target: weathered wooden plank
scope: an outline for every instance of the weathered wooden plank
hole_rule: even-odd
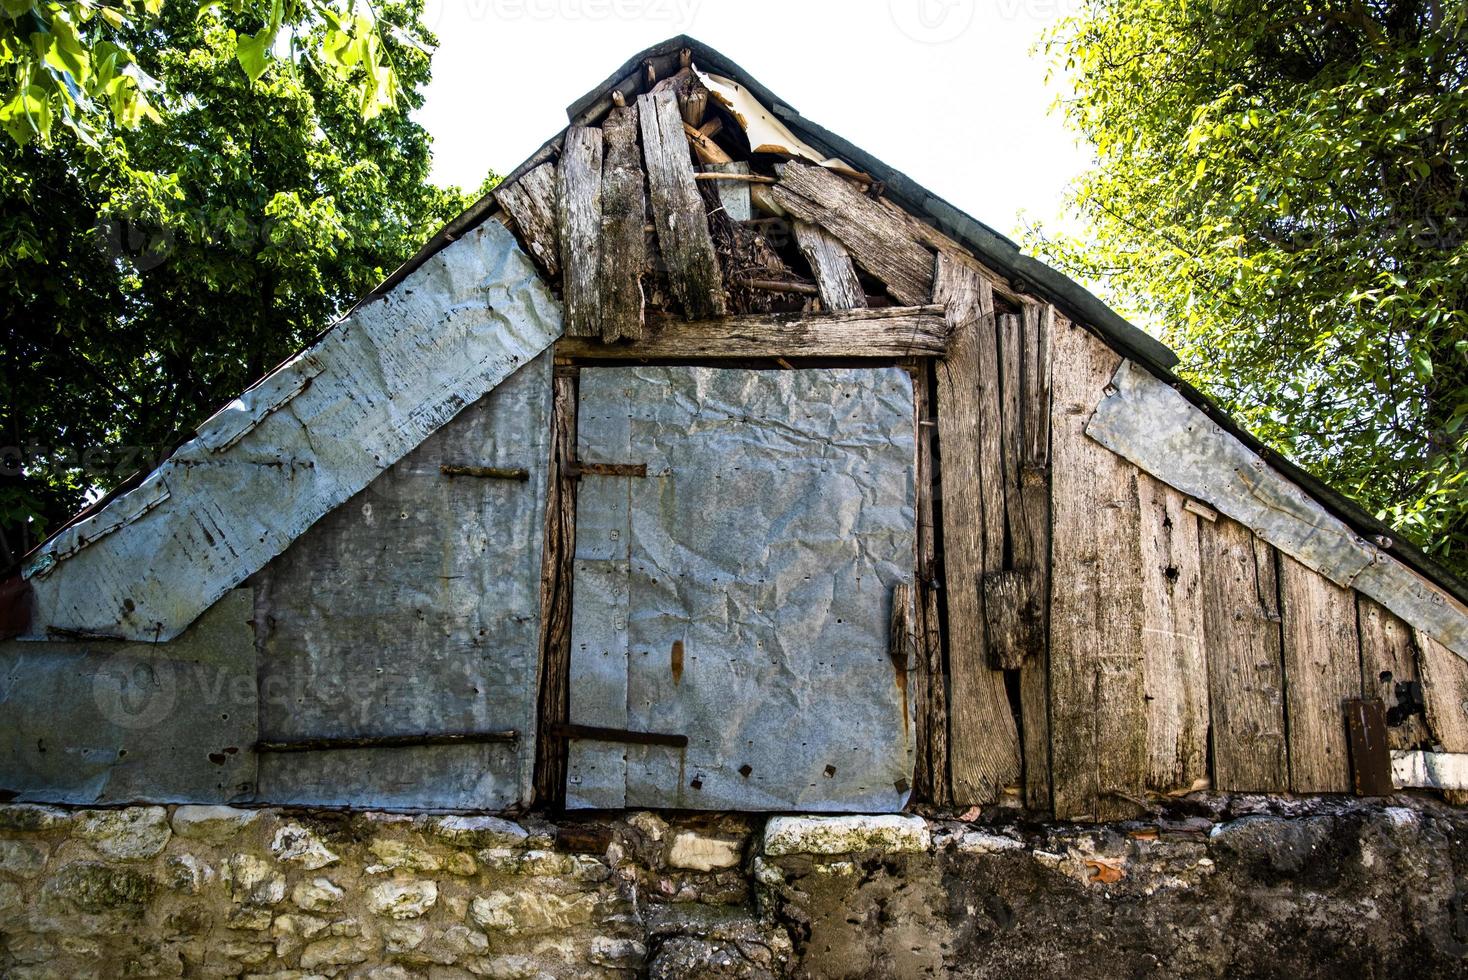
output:
[[[1013,570],[985,573],[982,580],[983,604],[985,615],[985,639],[987,663],[995,670],[1018,670],[1043,642],[1040,632],[1040,611],[1029,591],[1030,580],[1026,573]]]
[[[950,326],[940,305],[910,308],[893,307],[825,313],[733,316],[710,320],[687,322],[668,317],[654,317],[647,337],[637,342],[613,345],[583,339],[565,338],[556,347],[559,356],[596,360],[625,360],[629,358],[782,357],[892,358],[941,356],[949,347]]]
[[[637,104],[653,213],[660,254],[669,277],[670,287],[688,320],[722,315],[728,310],[720,265],[713,245],[703,198],[696,185],[688,142],[674,92],[666,90],[641,96]]]
[[[1209,695],[1197,516],[1185,509],[1186,497],[1144,473],[1138,476],[1141,511],[1143,570],[1143,629],[1147,738],[1147,785],[1150,790],[1165,793],[1188,790],[1208,780]]]
[[[1461,656],[1468,658],[1468,607],[1367,540],[1297,487],[1170,385],[1134,363],[1126,362],[1114,378],[1114,391],[1102,403],[1087,430],[1088,434],[1157,478],[1245,524],[1266,541],[1341,586],[1352,586],[1378,601],[1416,627],[1425,630]]]
[[[867,307],[867,302],[864,290],[859,281],[850,256],[838,240],[818,226],[809,222],[797,220],[792,225],[799,249],[811,266],[820,294],[823,306],[830,311]]]
[[[1344,700],[1362,695],[1361,664],[1354,595],[1286,554],[1280,563],[1280,589],[1287,720],[1292,791],[1300,793],[1351,792],[1351,784],[1343,710]]]
[[[516,181],[502,185],[495,190],[495,198],[512,220],[524,244],[550,279],[559,276],[560,263],[557,209],[556,168],[548,161],[528,171]]]
[[[576,454],[576,378],[561,375],[554,379],[550,466],[541,580],[541,628],[537,718],[540,737],[537,741],[533,783],[535,804],[555,806],[564,805],[567,764],[567,743],[562,739],[547,736],[554,726],[569,723],[569,691],[572,587],[575,546],[576,480],[567,478],[566,471]]]
[[[1405,750],[1431,743],[1430,733],[1420,708],[1422,703],[1417,651],[1410,626],[1374,600],[1358,593],[1357,607],[1362,659],[1362,686],[1366,696],[1380,698],[1385,706],[1389,749]]]
[[[571,127],[567,131],[558,173],[557,207],[559,240],[562,245],[562,264],[564,271],[562,289],[567,336],[597,337],[601,336],[600,295],[597,279],[600,270],[603,173],[603,137],[599,128]]]
[[[780,183],[770,189],[775,202],[796,218],[819,225],[834,236],[844,245],[858,264],[882,282],[894,298],[905,305],[925,302],[932,291],[934,278],[933,253],[912,237],[905,224],[880,204],[861,193],[853,183],[823,167],[793,161],[779,166]]]
[[[697,174],[695,179],[701,181],[708,179],[712,180],[720,205],[728,216],[736,222],[749,221],[753,216],[750,192],[750,185],[757,180],[757,175],[751,175],[749,163],[745,160],[727,163],[706,165],[703,173]],[[717,177],[730,179],[713,179]]]
[[[1450,753],[1468,753],[1468,664],[1453,651],[1421,630],[1414,632],[1418,650],[1427,725],[1437,746]],[[1468,803],[1468,790],[1446,788],[1443,793],[1448,801],[1460,805]]]
[[[1002,497],[999,492],[997,427],[990,433],[982,428],[984,418],[997,422],[997,356],[994,352],[993,299],[987,280],[960,254],[940,254],[933,299],[946,305],[953,333],[947,358],[936,367],[939,450],[950,678],[949,757],[952,798],[960,804],[990,803],[1020,775],[1018,732],[1009,706],[1002,673],[989,669],[984,650],[984,623],[980,587],[985,570],[999,570],[1002,559]],[[986,544],[986,495],[997,495],[1000,549],[994,553]]]
[[[1023,379],[1020,392],[1025,451],[1021,459],[1018,506],[1007,509],[1018,518],[1011,522],[1011,549],[1015,567],[1026,569],[1030,577],[1029,593],[1039,608],[1039,641],[1020,670],[1020,696],[1025,765],[1026,806],[1037,811],[1050,809],[1050,737],[1048,695],[1049,677],[1048,626],[1050,546],[1050,468],[1051,377],[1050,340],[1056,320],[1052,307],[1026,304],[1023,310]]]
[[[1204,629],[1212,732],[1214,789],[1226,792],[1287,792],[1289,776],[1284,709],[1284,685],[1277,573],[1277,552],[1239,523],[1225,518],[1199,525]]]
[[[934,517],[934,474],[931,418],[933,414],[930,361],[911,362],[917,435],[916,444],[917,516],[915,611],[917,617],[916,740],[917,763],[914,779],[915,797],[942,805],[949,802],[947,749],[948,725],[946,674],[943,665],[941,629],[936,582],[936,531]]]
[[[1055,332],[1052,416],[1052,545],[1050,635],[1050,720],[1053,798],[1058,819],[1109,820],[1133,815],[1143,790],[1146,758],[1142,644],[1142,578],[1137,473],[1129,464],[1086,437],[1085,427],[1121,359],[1080,327],[1070,326]]]
[[[638,119],[636,106],[614,107],[603,122],[604,149],[602,199],[602,239],[600,245],[600,336],[606,343],[622,339],[635,340],[644,336],[644,296],[642,279],[647,267],[645,226],[647,210],[645,182],[638,142]]]

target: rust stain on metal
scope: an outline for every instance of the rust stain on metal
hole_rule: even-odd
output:
[[[675,685],[681,684],[684,667],[684,645],[682,640],[675,640],[672,644],[670,654],[670,666],[672,678]]]
[[[450,477],[468,477],[522,481],[529,480],[529,469],[486,466],[442,464],[439,469],[442,475]]]
[[[1391,762],[1387,739],[1386,713],[1383,700],[1354,698],[1344,702],[1347,725],[1353,786],[1357,796],[1390,796],[1394,791]]]
[[[628,464],[608,463],[585,463],[573,461],[564,468],[564,472],[567,477],[574,479],[589,475],[602,476],[647,477],[647,463]]]

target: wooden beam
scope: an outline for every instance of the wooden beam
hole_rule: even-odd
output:
[[[724,315],[728,308],[720,266],[711,236],[704,201],[696,183],[683,123],[673,91],[666,90],[639,97],[637,105],[658,245],[672,291],[682,307],[685,317],[691,320]]]
[[[569,685],[571,626],[571,600],[575,545],[576,481],[565,477],[565,472],[575,458],[576,442],[577,382],[574,376],[555,376],[553,383],[552,431],[541,583],[541,629],[537,732],[545,733],[569,721]],[[568,749],[564,740],[540,736],[536,742],[533,793],[534,803],[555,807],[564,804]]]
[[[853,183],[823,167],[791,162],[779,166],[780,183],[769,189],[775,203],[796,218],[819,225],[842,242],[857,263],[882,282],[894,298],[905,304],[924,303],[932,292],[934,277],[933,252],[913,238],[905,224],[874,200],[861,193]]]
[[[868,305],[864,290],[859,281],[850,256],[836,239],[818,226],[808,222],[797,220],[792,225],[799,249],[810,265],[818,286],[823,306],[829,310],[864,308]]]
[[[1052,545],[1050,635],[1050,713],[1053,798],[1056,818],[1106,821],[1134,816],[1144,788],[1146,751],[1143,688],[1143,626],[1140,515],[1135,468],[1085,436],[1085,427],[1121,359],[1100,341],[1075,325],[1055,333],[1052,416]]]
[[[612,342],[624,338],[635,341],[644,335],[644,298],[642,279],[647,267],[645,226],[647,207],[644,176],[638,142],[638,110],[635,106],[612,108],[603,124],[604,138],[602,228],[600,263],[600,334],[603,341]]]
[[[1002,558],[1002,491],[998,484],[997,375],[992,294],[987,280],[961,254],[941,253],[937,265],[934,300],[946,304],[953,335],[947,357],[936,366],[941,506],[950,691],[948,744],[952,799],[959,805],[990,804],[1021,776],[1018,733],[1001,672],[990,669],[986,657],[981,585],[985,571],[999,571]]]
[[[600,291],[597,281],[600,265],[602,208],[603,138],[599,128],[572,127],[567,130],[564,150],[560,161],[557,203],[559,238],[561,243],[564,274],[562,291],[565,310],[565,331],[570,336],[599,337],[601,333],[600,316]]]
[[[555,350],[559,357],[588,360],[811,357],[878,359],[943,356],[949,345],[949,327],[941,305],[910,308],[894,307],[820,314],[784,314],[736,316],[689,322],[670,317],[655,317],[645,338],[634,343],[611,345],[585,339],[563,338]]]
[[[556,169],[552,163],[543,163],[527,172],[516,181],[502,185],[494,191],[496,200],[512,220],[515,229],[531,254],[552,280],[559,275],[560,264],[557,216]]]
[[[1220,516],[1215,522],[1199,525],[1200,559],[1213,755],[1212,785],[1220,792],[1286,792],[1290,786],[1284,710],[1284,683],[1277,572],[1278,552],[1238,522]]]
[[[1361,661],[1353,594],[1285,554],[1279,567],[1287,718],[1292,792],[1301,793],[1346,793],[1352,790],[1342,706],[1346,699],[1361,697]]]

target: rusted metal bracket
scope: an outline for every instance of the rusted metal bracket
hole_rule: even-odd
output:
[[[284,753],[366,748],[392,748],[424,746],[519,742],[519,732],[515,730],[496,731],[429,733],[307,738],[288,740],[263,740],[256,742],[253,748],[258,753]]]
[[[1390,796],[1394,791],[1391,759],[1387,738],[1386,714],[1382,700],[1352,698],[1344,702],[1349,744],[1353,786],[1357,796]]]
[[[469,477],[518,481],[527,481],[529,477],[529,471],[524,468],[509,468],[471,465],[457,465],[445,464],[440,466],[441,474],[450,477]]]
[[[587,463],[572,460],[561,470],[565,476],[572,479],[578,479],[585,475],[636,477],[645,478],[647,474],[647,464]]]
[[[636,731],[584,725],[558,723],[550,726],[549,733],[552,737],[564,739],[576,739],[631,744],[658,745],[682,748],[687,746],[689,740],[687,735]]]

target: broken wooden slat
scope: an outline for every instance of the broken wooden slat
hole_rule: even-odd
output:
[[[714,187],[725,213],[736,222],[749,221],[752,217],[750,184],[756,181],[756,175],[750,175],[748,161],[737,161],[733,163],[708,165],[710,171],[694,175],[696,180],[721,178],[714,183]]]
[[[724,315],[727,309],[721,270],[712,240],[702,195],[697,189],[688,146],[674,93],[668,90],[639,97],[637,105],[658,245],[673,293],[681,305],[687,320]]]
[[[559,275],[560,263],[558,236],[556,173],[553,163],[543,163],[529,171],[512,183],[503,184],[495,190],[495,198],[512,220],[523,242],[548,276],[553,279]]]
[[[1050,726],[1054,811],[1058,819],[1111,820],[1132,816],[1143,790],[1146,755],[1143,690],[1142,629],[1143,625],[1140,526],[1136,469],[1085,436],[1085,426],[1121,359],[1076,325],[1057,330],[1053,338],[1052,479],[1052,546],[1050,640]]]
[[[1392,769],[1388,745],[1384,705],[1380,699],[1351,698],[1346,701],[1344,707],[1347,729],[1353,790],[1359,796],[1390,796],[1393,790]]]
[[[1199,527],[1203,607],[1213,751],[1213,788],[1223,792],[1286,792],[1290,783],[1285,735],[1284,694],[1276,551],[1237,522],[1222,518]]]
[[[1361,695],[1360,652],[1353,595],[1286,554],[1280,564],[1280,587],[1287,721],[1292,792],[1303,793],[1343,793],[1351,790],[1345,730],[1341,713],[1344,700]]]
[[[564,273],[562,290],[565,310],[566,335],[596,337],[601,336],[600,313],[600,290],[597,283],[600,264],[602,207],[603,140],[601,131],[593,128],[571,127],[566,134],[564,150],[560,161],[557,203],[559,239],[561,243]]]
[[[809,263],[819,288],[823,306],[829,310],[841,310],[867,307],[867,302],[864,290],[860,283],[849,255],[837,240],[818,226],[805,221],[795,220],[793,230],[800,250]]]
[[[646,338],[630,344],[608,345],[588,340],[563,338],[556,347],[558,356],[588,360],[671,359],[769,357],[898,358],[916,356],[940,356],[948,349],[950,332],[941,306],[908,308],[893,307],[822,314],[787,314],[739,316],[688,322],[669,317],[656,317]]]
[[[1208,778],[1209,695],[1200,563],[1198,517],[1185,509],[1186,497],[1145,474],[1139,474],[1144,584],[1143,631],[1147,737],[1147,788],[1160,793],[1186,791]]]
[[[953,801],[963,805],[991,803],[1021,774],[1018,735],[1001,673],[989,668],[984,650],[984,621],[980,587],[985,570],[999,570],[1003,547],[996,556],[986,545],[986,495],[998,491],[997,427],[987,442],[980,421],[987,415],[991,427],[997,420],[997,405],[985,405],[981,384],[995,386],[997,359],[992,353],[994,330],[992,294],[987,281],[962,256],[945,253],[939,256],[933,299],[945,304],[953,332],[947,358],[937,366],[938,445],[942,497],[950,683],[949,758]],[[1000,496],[998,515],[1002,542],[1002,500]]]
[[[603,162],[600,273],[600,335],[605,342],[640,339],[644,332],[644,298],[642,278],[647,268],[645,229],[647,207],[644,177],[638,143],[637,107],[627,106],[612,109],[602,125],[605,146]]]
[[[910,235],[905,224],[872,199],[865,196],[850,182],[827,169],[791,161],[779,167],[780,182],[770,189],[774,202],[799,219],[819,225],[843,243],[857,263],[882,282],[894,298],[905,304],[924,303],[932,292],[934,276],[933,253]]]
[[[914,642],[913,622],[914,618],[912,586],[908,583],[897,583],[892,587],[889,620],[888,653],[896,671],[900,672],[904,678],[902,682],[905,690],[905,677],[912,668],[914,660],[913,655]]]
[[[1408,749],[1432,742],[1422,710],[1422,694],[1418,666],[1418,654],[1410,626],[1374,600],[1359,593],[1356,598],[1362,659],[1362,687],[1367,697],[1380,697],[1386,708],[1388,742],[1391,749]]]
[[[1442,790],[1450,801],[1468,792],[1468,753],[1432,752],[1417,750],[1401,751],[1392,751],[1392,777],[1394,786],[1404,788],[1426,788]]]

